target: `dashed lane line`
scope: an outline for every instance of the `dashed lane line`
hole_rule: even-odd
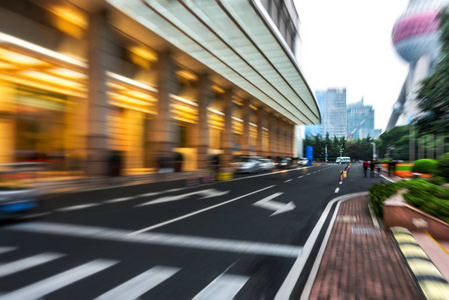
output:
[[[87,208],[97,206],[101,204],[99,203],[87,203],[89,204],[85,204],[73,206],[67,207],[56,209],[56,211],[60,211],[62,212],[75,210]]]
[[[284,182],[287,183],[293,180],[291,179],[287,180]]]
[[[135,199],[137,197],[122,197],[124,198],[120,198],[104,201],[102,202],[104,203],[114,203],[126,201]]]
[[[338,193],[340,189],[340,188],[337,187],[335,190],[335,193]]]

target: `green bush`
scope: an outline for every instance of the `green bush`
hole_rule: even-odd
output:
[[[383,202],[396,193],[403,185],[405,181],[399,181],[401,182],[392,183],[376,184],[369,189],[369,201],[376,215],[383,217]]]
[[[428,180],[427,181],[433,184],[441,186],[439,185],[442,185],[446,183],[446,182],[445,178],[440,176],[435,176],[431,178],[426,179]]]
[[[449,182],[449,152],[447,153],[445,153],[442,157],[438,158],[436,167],[434,173],[436,176],[440,176],[444,178],[445,178],[446,181]]]
[[[437,161],[432,159],[422,159],[415,161],[412,171],[413,172],[431,174],[433,174],[435,170],[437,163]]]
[[[417,180],[401,181],[393,183],[377,184],[370,188],[369,193],[370,198],[369,201],[371,204],[376,215],[383,217],[383,202],[396,193],[400,188],[407,188],[408,192],[403,195],[405,199],[408,203],[421,210],[444,221],[449,222],[449,189],[441,187],[423,179],[415,179]]]
[[[404,197],[408,203],[427,213],[440,219],[446,222],[449,222],[449,193],[448,189],[443,188],[424,180],[415,180],[411,181],[408,181],[405,186],[408,188],[408,192],[404,194]]]

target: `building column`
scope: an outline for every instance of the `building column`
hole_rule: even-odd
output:
[[[250,117],[251,113],[250,106],[250,99],[246,99],[243,101],[242,114],[243,125],[242,144],[242,154],[245,155],[249,155],[250,153]]]
[[[15,162],[14,151],[16,149],[16,145],[15,136],[16,132],[14,114],[14,92],[13,87],[6,83],[2,81],[0,84],[0,92],[2,96],[0,100],[0,145],[2,145],[0,148],[0,164],[7,164]]]
[[[109,114],[110,106],[108,103],[106,80],[106,71],[108,67],[108,57],[109,47],[116,47],[113,43],[109,41],[109,30],[106,17],[106,11],[102,10],[98,12],[89,13],[88,47],[88,108],[87,112],[88,116],[87,121],[88,125],[87,132],[87,158],[86,171],[89,176],[102,176],[107,174],[108,144],[108,138],[107,134],[108,124],[107,120]]]
[[[289,133],[290,133],[289,140],[290,146],[289,150],[290,154],[291,157],[295,157],[297,156],[295,152],[295,126],[294,124],[290,124],[290,128]]]
[[[280,118],[276,117],[275,116],[276,124],[276,156],[282,156],[281,147],[282,135],[281,126],[281,122]]]
[[[256,145],[256,149],[257,155],[262,157],[264,156],[263,141],[263,130],[264,118],[263,111],[262,107],[258,107],[257,114],[257,132]]]
[[[276,129],[275,118],[273,114],[271,113],[268,114],[269,126],[269,150],[270,156],[274,159],[276,156]]]
[[[233,142],[232,137],[233,139],[232,132],[232,116],[233,110],[232,93],[232,89],[227,89],[224,96],[224,100],[223,111],[225,115],[223,138],[222,144],[223,148],[223,155],[220,164],[222,168],[229,168],[232,161]]]
[[[153,126],[153,157],[159,162],[156,166],[165,168],[172,167],[173,154],[172,152],[175,145],[176,129],[170,117],[170,95],[174,90],[178,83],[175,72],[175,66],[170,53],[167,51],[160,54],[158,64],[158,92],[157,113],[154,119]],[[164,166],[160,165],[160,162],[164,162]]]
[[[197,149],[197,169],[208,169],[210,166],[209,159],[207,154],[209,147],[208,115],[208,107],[211,101],[213,95],[210,88],[210,80],[207,74],[203,74],[199,76],[198,97],[198,123],[195,129],[195,135],[194,145]]]
[[[279,143],[279,148],[280,156],[284,157],[285,155],[285,122],[284,122],[281,117],[279,120],[279,134],[280,138]]]

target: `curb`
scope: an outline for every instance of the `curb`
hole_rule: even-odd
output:
[[[408,229],[401,227],[392,227],[391,231],[400,251],[406,262],[408,267],[425,299],[431,300],[448,299],[449,295],[449,283],[432,262],[424,251],[419,245]]]

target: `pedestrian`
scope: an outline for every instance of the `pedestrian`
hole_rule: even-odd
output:
[[[367,177],[367,172],[369,165],[368,161],[365,160],[363,163],[363,164],[364,177]]]
[[[377,177],[380,177],[381,173],[381,166],[382,166],[380,161],[376,161],[377,175]]]
[[[376,162],[372,161],[370,163],[370,177],[374,177],[375,173],[374,175],[375,166],[375,163]]]

